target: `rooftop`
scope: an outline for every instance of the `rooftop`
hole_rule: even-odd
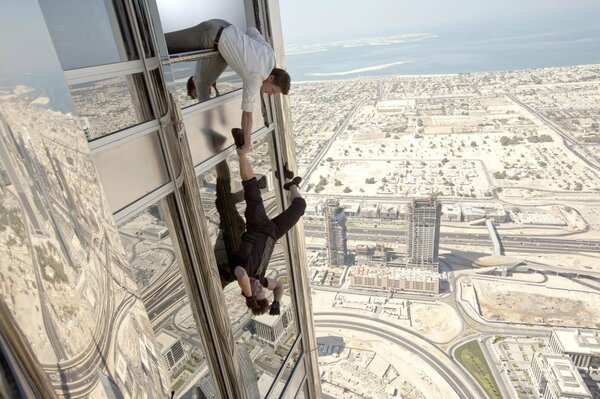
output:
[[[269,315],[267,311],[265,314],[254,317],[255,322],[258,322],[264,325],[273,327],[277,322],[281,316],[278,317]],[[280,314],[283,315],[286,310],[290,305],[290,301],[289,296],[283,295],[280,302]]]
[[[546,355],[545,357],[549,365],[554,380],[562,395],[572,395],[576,397],[591,398],[590,393],[578,371],[575,367],[573,363],[567,355]]]
[[[353,269],[352,275],[385,278],[403,278],[410,277],[414,279],[418,277],[424,279],[439,278],[439,273],[424,269],[416,268],[390,267],[378,267],[358,266]]]
[[[572,329],[557,329],[553,331],[564,349],[566,353],[585,353],[600,356],[600,332],[593,330],[583,330],[574,328]]]

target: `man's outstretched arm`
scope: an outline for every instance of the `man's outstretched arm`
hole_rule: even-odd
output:
[[[244,149],[248,149],[251,145],[251,137],[253,121],[253,112],[243,111],[242,114],[241,126],[244,133]]]
[[[246,272],[241,266],[237,266],[234,270],[234,273],[237,279],[239,285],[245,297],[251,297],[252,295],[252,291],[250,281],[248,276]]]

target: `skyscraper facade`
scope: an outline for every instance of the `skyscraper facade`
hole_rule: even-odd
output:
[[[285,68],[278,2],[270,0],[236,2],[128,0],[78,2],[18,1],[0,0],[1,65],[0,128],[0,286],[0,374],[9,384],[0,384],[0,397],[14,398],[145,397],[190,397],[198,391],[220,398],[256,398],[259,378],[266,396],[320,398],[320,382],[301,222],[277,243],[268,267],[287,277],[284,289],[290,295],[288,338],[274,354],[272,348],[249,338],[252,318],[235,283],[224,285],[219,277],[224,229],[231,228],[243,214],[243,203],[238,200],[241,187],[231,127],[240,127],[242,78],[229,71],[217,80],[211,97],[201,102],[188,96],[185,84],[198,68],[221,58],[215,49],[182,54],[168,54],[164,32],[182,29],[212,18],[224,18],[242,30],[255,26],[275,51],[276,66]],[[274,216],[290,205],[276,173],[283,176],[283,163],[296,167],[290,111],[283,96],[272,96],[256,103],[253,114],[253,151],[249,156],[257,174],[265,176],[264,199],[268,214]],[[218,194],[231,192],[229,209],[240,213],[221,218],[215,203]],[[269,356],[269,367],[256,360]],[[161,347],[165,334],[172,338]],[[169,367],[187,372],[169,372]]]
[[[335,199],[329,199],[323,206],[323,210],[326,236],[327,242],[329,265],[332,266],[336,266],[345,265],[347,256],[346,216],[345,218],[344,208],[339,205],[339,201]]]
[[[408,206],[406,215],[407,221],[407,261],[410,267],[416,267],[433,268],[437,270],[438,262],[439,240],[441,213],[441,203],[434,199],[414,199]]]

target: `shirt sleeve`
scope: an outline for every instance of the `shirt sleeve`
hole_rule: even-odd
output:
[[[252,39],[264,45],[270,46],[266,41],[259,31],[255,28],[251,27],[247,30],[246,34]]]
[[[259,94],[260,88],[262,84],[262,80],[258,78],[244,80],[243,85],[242,102],[241,107],[243,111],[250,112],[254,112],[254,104]]]

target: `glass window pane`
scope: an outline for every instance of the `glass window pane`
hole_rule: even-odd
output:
[[[56,397],[167,397],[170,385],[168,374],[157,348],[153,332],[130,271],[97,171],[73,110],[58,112],[32,99],[39,96],[37,88],[23,86],[6,92],[0,99],[0,301],[5,302],[56,392]],[[56,92],[68,92],[64,82],[57,87]]]
[[[296,346],[292,350],[291,354],[285,364],[283,368],[282,373],[278,379],[269,396],[269,398],[279,398],[284,390],[288,384],[300,357],[302,350],[302,343],[298,342]],[[300,370],[295,371],[299,373],[304,373],[305,368],[300,368]],[[293,393],[287,388],[288,391],[286,396]]]
[[[147,12],[145,1],[137,0],[133,0],[133,3],[138,24],[140,35],[142,39],[142,45],[144,49],[145,58],[150,58],[155,56],[156,54],[154,46],[154,42],[152,38],[150,26],[147,16],[146,12]]]
[[[233,91],[242,88],[241,80],[237,74],[227,66],[224,60],[216,54],[207,58],[203,58],[198,61],[192,61],[172,63],[173,78],[176,86],[175,97],[182,108],[184,108]],[[204,21],[212,19],[223,19],[233,24],[245,33],[247,26],[246,22],[245,7],[240,7],[239,0],[221,0],[217,2],[206,0],[202,0],[182,2],[175,2],[167,0],[158,0],[157,5],[163,32],[167,34],[193,27]],[[187,83],[191,76],[195,76],[195,85],[197,92],[194,99],[188,96]],[[207,49],[192,46],[184,52],[203,51]],[[164,38],[157,38],[161,45],[165,44]],[[216,83],[216,89],[212,86]]]
[[[296,399],[304,399],[309,398],[308,382],[306,381],[303,385],[301,389],[298,393],[296,397]]]
[[[213,56],[196,61],[176,63],[171,63],[171,70],[173,74],[173,79],[175,83],[175,97],[182,108],[185,108],[218,96],[226,94],[242,88],[243,86],[241,79],[231,68],[227,67],[220,76],[209,79],[210,83],[216,80],[214,85],[208,84],[204,84],[199,77],[203,76],[204,71],[211,70],[211,64],[214,63],[218,56]],[[196,90],[195,98],[191,97],[188,91],[188,84]],[[187,82],[193,77],[193,85]]]
[[[198,179],[203,205],[209,225],[209,231],[224,288],[224,292],[234,336],[239,349],[248,352],[253,362],[258,383],[256,387],[262,395],[267,393],[297,337],[297,328],[295,324],[295,310],[290,298],[284,247],[281,238],[275,245],[265,276],[282,283],[283,287],[280,315],[270,316],[268,310],[264,315],[253,316],[246,304],[229,263],[238,247],[245,228],[245,204],[236,154],[202,175]],[[267,215],[271,219],[281,213],[273,170],[274,160],[269,135],[253,144],[253,151],[248,157],[258,180],[261,194]],[[266,298],[271,302],[274,294],[265,288]]]
[[[190,306],[190,300],[184,287],[183,278],[176,257],[176,236],[173,232],[174,228],[170,220],[170,198],[165,198],[118,226],[121,238],[128,256],[141,298],[144,304],[158,343],[160,354],[164,359],[170,373],[172,388],[175,392],[175,398],[186,397],[193,397],[197,386],[205,379],[210,386],[212,381],[206,361],[200,336]]]
[[[63,69],[67,70],[114,63],[139,59],[126,11],[122,0],[109,1],[95,0],[90,1],[70,0],[53,1],[47,0],[39,0],[40,5]]]
[[[142,72],[132,75],[124,76],[72,85],[70,87],[71,96],[79,114],[84,120],[84,127],[88,141],[153,119],[147,87]]]
[[[162,26],[164,32],[170,32],[179,30],[194,26],[206,20],[217,18],[226,20],[245,31],[246,27],[246,22],[245,7],[242,6],[239,0],[220,0],[217,2],[210,0],[178,1],[166,0],[156,0]]]

